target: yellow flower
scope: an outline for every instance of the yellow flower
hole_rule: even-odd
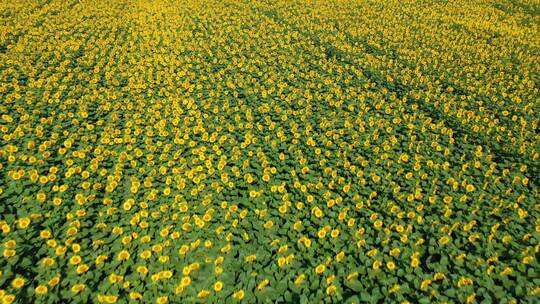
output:
[[[131,298],[129,299],[136,300],[141,300],[143,298],[141,293],[136,292],[130,292],[129,297]]]
[[[0,228],[1,228],[3,233],[6,234],[10,232],[11,231],[11,227],[10,229],[9,225],[5,224],[1,225],[0,224]]]
[[[182,245],[179,250],[179,254],[181,255],[185,255],[189,250],[189,246],[185,245]],[[141,256],[142,258],[142,255]]]
[[[21,229],[25,229],[29,226],[31,221],[29,220],[31,219],[24,217],[26,218],[22,218],[18,220],[18,227]]]
[[[70,258],[70,264],[75,265],[79,264],[82,260],[81,256],[75,255]]]
[[[8,294],[4,296],[3,296],[2,300],[3,304],[10,304],[14,302],[16,298],[15,297],[14,295]]]
[[[522,261],[523,264],[528,264],[532,262],[533,260],[534,262],[534,257],[532,256],[527,256],[523,258]]]
[[[156,299],[156,304],[164,304],[168,303],[168,297],[166,296],[161,296]]]
[[[147,266],[144,266],[140,265],[142,266],[137,266],[137,272],[141,274],[145,274],[148,273],[148,268],[145,267]]]
[[[312,213],[318,218],[320,218],[324,215],[323,214],[322,210],[317,207],[315,207],[312,209]]]
[[[39,295],[47,294],[48,290],[47,286],[43,285],[38,285],[35,289],[35,293]]]
[[[401,154],[400,156],[400,160],[404,162],[407,162],[409,158],[409,157],[408,155],[404,153],[405,154]]]
[[[117,257],[117,260],[122,261],[128,260],[130,258],[130,254],[127,250],[123,250],[121,251],[120,251]]]
[[[221,291],[223,287],[223,283],[220,281],[218,281],[214,284],[213,289],[217,292]]]
[[[399,255],[401,251],[399,248],[395,248],[391,250],[390,250],[389,254],[394,257],[400,256]]]
[[[326,266],[323,264],[318,265],[315,269],[315,271],[318,275],[319,274],[323,273],[326,269]]]
[[[368,256],[371,257],[375,256],[378,252],[379,251],[375,248],[373,249],[372,249],[369,251],[367,253]]]
[[[16,255],[16,250],[10,249],[4,249],[3,254],[4,257],[8,258],[12,257]]]
[[[25,279],[21,277],[18,277],[14,279],[11,284],[15,289],[19,289],[22,288],[25,284]]]
[[[255,256],[257,255],[248,255],[250,256],[246,256],[244,259],[245,262],[249,263],[255,261],[257,257]]]
[[[390,270],[394,270],[395,268],[396,267],[394,262],[392,261],[390,261],[386,263],[387,268]]]
[[[439,239],[439,244],[442,245],[446,245],[450,240],[451,239],[447,236],[444,236]]]
[[[184,291],[185,287],[180,284],[179,283],[175,289],[175,294],[180,294]]]
[[[185,276],[183,277],[182,277],[180,285],[183,287],[186,287],[190,285],[191,283],[191,278],[189,276]]]
[[[263,279],[265,280],[261,281],[257,287],[258,290],[261,290],[269,284],[269,280],[267,279]]]
[[[351,280],[356,279],[359,275],[359,273],[357,272],[353,272],[351,273],[348,275],[347,275],[346,279],[350,281]]]
[[[48,281],[48,285],[52,287],[56,286],[60,281],[60,277],[59,275],[52,278],[52,279]]]
[[[233,298],[237,300],[242,300],[244,298],[245,294],[243,289],[242,289],[238,291],[233,294]]]
[[[82,264],[78,266],[76,270],[77,273],[80,274],[87,272],[89,268],[86,264]]]
[[[132,207],[134,203],[134,200],[133,199],[129,199],[125,201],[123,205],[123,209],[126,211],[129,211]]]
[[[36,199],[40,202],[44,202],[46,199],[46,194],[42,192],[41,192],[37,194]]]
[[[422,281],[420,285],[420,289],[427,289],[427,287],[433,282],[429,279],[426,279]]]
[[[141,258],[143,259],[147,259],[151,257],[152,253],[150,250],[144,250],[140,255]]]
[[[204,298],[210,294],[211,293],[207,290],[204,289],[200,291],[197,295],[198,298]]]
[[[436,273],[434,276],[434,280],[438,280],[436,281],[444,279],[446,276],[442,273],[438,272],[440,273]]]
[[[78,293],[85,289],[86,285],[81,283],[79,284],[74,284],[76,285],[72,286],[71,291],[74,293]]]
[[[108,295],[104,297],[104,302],[109,304],[113,304],[117,302],[118,298],[118,296],[112,295]]]
[[[500,275],[503,276],[505,276],[510,274],[514,271],[513,270],[511,267],[507,267],[502,271],[501,271]]]
[[[279,257],[278,260],[278,265],[279,267],[283,267],[283,266],[287,265],[287,262],[285,257]]]
[[[9,241],[5,242],[5,247],[8,248],[14,248],[16,246],[17,242],[14,240],[7,240]]]
[[[264,225],[264,228],[269,229],[273,227],[273,222],[271,220],[267,221]]]
[[[326,293],[327,295],[331,295],[336,292],[337,288],[335,285],[331,285],[326,288]]]
[[[40,237],[46,239],[47,239],[51,237],[51,232],[48,230],[42,230],[40,233]]]
[[[343,260],[345,257],[345,253],[346,252],[343,251],[339,252],[336,256],[336,261],[339,262],[343,261]]]
[[[457,286],[460,287],[468,285],[471,285],[473,283],[472,279],[464,277],[461,277],[458,281]]]
[[[98,265],[103,264],[108,258],[109,257],[102,255],[100,255],[96,257],[96,262],[94,262]]]
[[[295,285],[298,285],[302,283],[303,282],[304,282],[306,276],[304,275],[306,274],[301,274],[299,275],[298,275],[294,282]]]

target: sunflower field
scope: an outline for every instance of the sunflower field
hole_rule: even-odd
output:
[[[0,303],[519,303],[540,302],[540,73],[540,3],[536,0],[205,0],[9,0],[0,2]]]

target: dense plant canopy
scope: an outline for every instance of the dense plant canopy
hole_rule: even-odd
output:
[[[540,247],[539,178],[540,174],[539,95],[540,14],[538,0],[475,1],[407,0],[270,1],[116,0],[20,0],[0,2],[0,294],[3,303],[184,303],[285,302],[316,303],[439,302],[532,303],[540,298],[539,254]]]

